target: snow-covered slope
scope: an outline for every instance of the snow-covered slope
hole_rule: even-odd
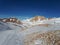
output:
[[[46,42],[44,43],[45,39],[47,40],[48,38],[47,35],[51,36],[52,32],[54,35],[52,35],[52,36],[55,36],[56,35],[56,38],[59,37],[58,39],[56,39],[57,41],[59,40],[60,41],[60,18],[53,18],[49,20],[49,19],[45,19],[45,20],[37,20],[37,21],[34,21],[32,22],[32,21],[30,21],[32,18],[29,19],[26,19],[26,20],[21,20],[22,24],[12,23],[12,22],[0,22],[0,45],[44,45],[44,44],[47,45],[48,42]],[[52,41],[50,41],[51,42],[50,45],[55,45],[55,43],[52,44]],[[45,24],[49,24],[46,27]],[[43,39],[44,38],[44,36],[47,38]],[[50,38],[53,40],[53,37]],[[41,37],[43,37],[41,40]],[[56,42],[60,44],[59,42]],[[56,31],[58,31],[56,32]],[[51,32],[49,33],[49,32]],[[55,33],[56,32],[56,34]],[[57,33],[57,32],[59,32]],[[43,35],[45,35],[43,36]],[[42,36],[40,37],[40,36]],[[54,40],[55,41],[55,39]],[[2,30],[3,30],[3,31]],[[43,43],[43,44],[42,43]],[[58,44],[57,45],[58,45]]]
[[[32,37],[34,36],[30,36],[31,35],[35,34],[36,35],[35,33],[39,32],[38,33],[45,33],[45,32],[49,32],[49,31],[56,31],[56,30],[60,30],[60,25],[56,24],[56,25],[49,25],[48,27],[44,27],[44,26],[35,26],[28,29],[27,29],[21,32],[19,32],[19,30],[17,31],[18,33],[17,32],[18,40],[20,40],[19,42],[21,41],[23,43],[23,45],[25,45],[25,43],[24,42],[26,42],[29,43],[28,45],[30,45],[31,43],[29,43],[29,40],[31,40]],[[59,33],[60,33],[60,32]],[[28,36],[29,36],[29,37]],[[28,41],[28,42],[27,41]],[[27,44],[26,45],[27,45]]]
[[[0,22],[0,31],[7,30],[11,30],[11,28],[6,24],[8,23]]]
[[[52,19],[41,17],[38,16],[33,18],[27,19],[22,21],[23,24],[29,25],[33,25],[44,24],[60,24],[60,18],[50,18]],[[43,19],[43,20],[40,19],[44,18]],[[36,18],[37,18],[37,19],[36,20]],[[32,21],[31,22],[31,20],[32,20]]]
[[[0,45],[28,45],[23,42],[27,40],[28,41],[27,44],[29,42],[28,39],[30,40],[31,39],[26,36],[29,36],[31,34],[32,36],[33,33],[37,33],[37,32],[41,33],[50,31],[55,30],[60,30],[60,25],[56,24],[57,25],[49,25],[48,27],[40,26],[35,26],[27,29],[23,31],[20,31],[23,29],[20,28],[19,30],[18,28],[15,30],[16,29],[12,30],[8,30],[0,32]],[[35,42],[35,43],[39,43],[37,42],[39,41]],[[12,26],[11,24],[10,26]],[[31,42],[30,44],[32,44]],[[26,37],[27,37],[27,38],[26,39]]]

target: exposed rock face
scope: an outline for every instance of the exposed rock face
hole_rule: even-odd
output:
[[[48,27],[50,25],[48,24],[39,24],[39,26],[43,26]]]
[[[34,21],[43,20],[47,19],[43,16],[37,16],[33,17],[30,21]]]
[[[0,21],[5,22],[11,22],[19,24],[22,24],[22,22],[16,18],[2,18],[4,19],[0,19]]]
[[[5,18],[4,17],[3,22],[16,22],[17,19],[15,18]]]
[[[57,31],[51,31],[43,33],[38,32],[36,33],[31,34],[26,36],[26,39],[24,41],[25,45],[60,45],[60,30],[55,30]]]
[[[21,24],[23,23],[19,20],[17,20],[16,22],[17,24]]]

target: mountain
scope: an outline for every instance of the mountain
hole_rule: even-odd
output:
[[[27,24],[33,26],[33,25],[37,25],[41,23],[42,24],[44,20],[46,20],[48,19],[43,16],[36,16],[31,18],[30,18],[22,21],[23,24]]]
[[[56,24],[54,23],[59,24],[60,22],[60,18],[59,17],[57,18],[47,18],[43,16],[36,16],[31,18],[23,20],[22,21],[23,25],[29,25],[27,27],[31,26],[40,25],[40,26],[45,25],[43,26],[47,25],[46,26],[50,24]]]
[[[22,24],[22,22],[16,18],[10,18],[12,17],[8,18],[3,18],[1,19],[0,17],[0,21],[5,22],[11,22],[19,24]]]
[[[16,25],[21,26],[25,28],[29,28],[33,26],[39,25],[40,26],[47,26],[52,24],[56,24],[54,23],[59,24],[60,22],[60,18],[47,18],[43,16],[36,16],[28,19],[22,20],[20,20],[16,18],[11,17],[9,18],[0,18],[0,21],[4,23],[7,23],[8,25],[12,25],[12,24],[16,26]],[[13,25],[13,27],[14,27],[14,26]]]
[[[60,45],[60,18],[47,18],[43,16],[36,16],[28,19],[22,20],[20,20],[16,18],[11,18],[13,17],[9,18],[0,18],[0,45]]]
[[[0,18],[0,31],[9,30],[19,29],[25,27],[21,25],[23,24],[22,23],[19,19],[10,17],[11,18]]]
[[[34,22],[38,21],[45,20],[47,19],[43,16],[37,16],[33,17],[30,21],[36,21]]]

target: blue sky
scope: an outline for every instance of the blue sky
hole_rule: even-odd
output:
[[[60,17],[60,0],[0,0],[0,17],[10,17],[14,16],[19,18],[20,16],[24,17],[27,16],[25,17],[30,17],[34,16],[39,15],[47,17]]]

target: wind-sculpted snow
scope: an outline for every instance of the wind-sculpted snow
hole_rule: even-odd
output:
[[[0,31],[7,30],[11,30],[11,28],[6,24],[8,23],[0,22]]]
[[[48,31],[48,28],[46,27],[34,26],[36,27],[33,27],[29,29],[22,31],[23,32],[19,31],[22,29],[14,30],[8,30],[0,32],[0,45],[25,45],[24,40],[25,42],[25,39],[28,40],[28,38],[26,39],[26,36],[31,34],[32,36],[32,33],[40,32],[38,33],[47,32]],[[51,26],[51,30],[52,29],[55,27],[52,28]],[[50,27],[49,29],[50,31]]]
[[[26,30],[25,30],[21,32],[18,31],[20,30],[16,31],[19,33],[17,34],[19,38],[17,39],[21,41],[19,44],[22,42],[23,42],[23,45],[25,45],[24,40],[25,42],[25,38],[27,40],[31,40],[29,39],[33,37],[30,36],[30,38],[27,38],[27,36],[32,35],[34,32],[34,34],[38,32],[41,33],[48,32],[49,31],[53,31],[60,30],[59,26],[60,26],[59,24],[58,28],[57,25],[52,25],[52,26],[47,27],[39,26],[35,26]],[[57,28],[54,27],[56,26]],[[22,39],[21,40],[21,38],[22,38]],[[30,42],[30,44],[31,44],[31,43]],[[27,44],[26,43],[26,45],[27,45]]]
[[[11,23],[11,22],[8,22],[8,23],[3,23],[3,22],[0,22],[0,25],[1,27],[0,27],[0,30],[3,30],[3,31],[0,31],[0,45],[38,45],[39,43],[40,45],[44,45],[44,44],[46,45],[48,45],[48,44],[45,44],[46,42],[44,43],[45,39],[48,39],[47,37],[43,39],[43,38],[41,39],[42,36],[41,35],[44,35],[45,36],[46,35],[47,36],[47,34],[49,35],[48,37],[50,37],[50,34],[52,34],[54,31],[58,31],[59,33],[60,34],[60,31],[57,30],[60,30],[60,24],[59,23],[58,24],[49,24],[48,26],[44,26],[44,25],[34,25],[34,26],[29,25],[29,24],[27,25],[27,24],[22,24],[22,25],[21,24]],[[56,35],[56,36],[60,36],[60,35]],[[53,39],[53,37],[50,38]],[[54,44],[51,44],[51,45],[54,45]],[[50,31],[51,33],[49,33]],[[54,36],[53,34],[52,36]],[[43,44],[41,44],[43,42]],[[8,27],[10,27],[8,28]],[[60,39],[58,38],[60,40]],[[8,29],[7,28],[8,28]],[[9,29],[10,28],[10,29]],[[57,33],[57,32],[56,32]],[[49,33],[49,34],[48,33]],[[41,36],[41,37],[40,37]],[[57,40],[58,41],[58,40]],[[48,42],[47,42],[48,43]],[[58,42],[59,43],[59,42]],[[57,45],[57,44],[56,45]]]
[[[8,23],[2,22],[0,22],[0,31],[9,30],[14,30],[24,28],[24,26],[20,24],[13,23],[9,22]]]
[[[13,30],[7,30],[9,31],[4,31],[0,32],[0,45],[14,45],[15,43],[14,37],[15,33]],[[12,43],[11,41],[12,39]]]

